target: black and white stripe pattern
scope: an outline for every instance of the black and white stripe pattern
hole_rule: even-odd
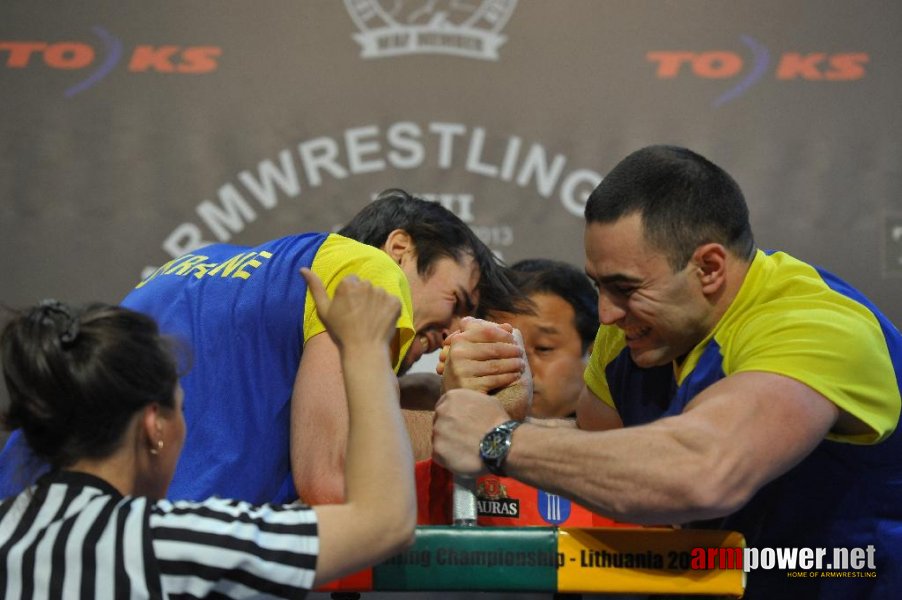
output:
[[[64,472],[46,477],[28,491],[0,503],[0,596],[6,600],[48,598],[118,599],[123,598],[299,598],[313,586],[318,545],[315,512],[307,506],[254,506],[246,503],[215,498],[202,502],[153,502],[143,498],[124,498],[104,481],[85,474]]]

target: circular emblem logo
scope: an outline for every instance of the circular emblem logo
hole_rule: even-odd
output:
[[[558,525],[564,522],[570,517],[571,511],[571,502],[567,499],[554,494],[550,494],[538,489],[537,494],[537,503],[541,517],[547,522],[554,525]]]

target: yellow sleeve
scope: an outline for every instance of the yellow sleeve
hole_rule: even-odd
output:
[[[744,325],[732,347],[737,349],[724,359],[724,372],[760,371],[776,373],[795,379],[807,385],[848,413],[865,423],[871,430],[870,434],[854,435],[828,434],[827,439],[868,445],[883,440],[894,431],[900,415],[900,395],[888,349],[879,324],[872,314],[853,300],[842,298],[840,302],[827,303],[806,297],[804,306],[791,304],[799,300],[785,300],[783,304],[773,302],[771,309],[757,315]]]
[[[611,408],[616,409],[606,378],[605,369],[608,363],[616,357],[617,335],[618,330],[602,325],[597,332],[591,355],[584,372],[584,380],[589,390]]]
[[[335,234],[330,234],[317,253],[310,268],[320,277],[330,297],[334,296],[335,290],[342,279],[351,273],[383,289],[401,301],[401,313],[398,319],[397,328],[400,334],[400,351],[398,356],[394,357],[394,368],[396,373],[415,336],[412,301],[409,284],[405,275],[398,265],[382,250]],[[325,331],[325,326],[320,319],[315,309],[315,304],[308,290],[305,304],[304,321],[304,343],[315,335]]]

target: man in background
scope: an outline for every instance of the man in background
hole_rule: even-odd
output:
[[[512,275],[520,292],[526,296],[535,314],[492,311],[487,318],[498,323],[509,323],[522,334],[532,377],[533,394],[527,415],[536,418],[568,418],[575,417],[578,398],[583,386],[582,376],[599,324],[597,313],[597,293],[585,273],[565,262],[547,259],[526,259],[511,265]]]

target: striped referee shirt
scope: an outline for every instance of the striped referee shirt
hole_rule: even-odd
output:
[[[318,547],[316,513],[309,507],[298,505],[253,505],[243,502],[215,498],[200,502],[153,501],[142,497],[125,497],[102,479],[83,473],[63,471],[45,475],[31,488],[0,503],[0,597],[9,600],[39,598],[91,599],[154,598],[301,598],[313,585]]]

